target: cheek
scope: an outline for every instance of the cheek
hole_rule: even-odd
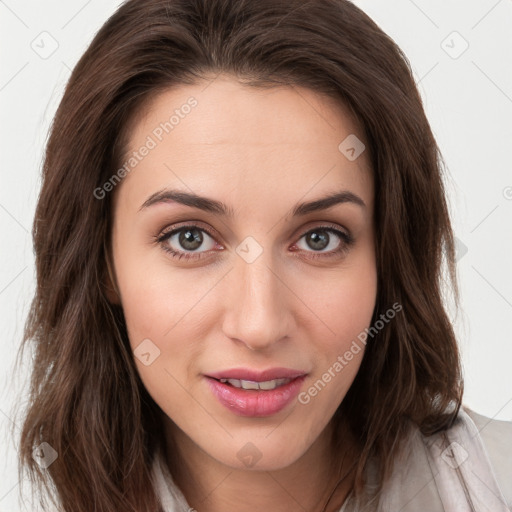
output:
[[[323,418],[324,424],[331,418],[352,384],[359,370],[366,346],[366,331],[370,325],[375,303],[376,287],[372,278],[368,276],[368,280],[364,282],[358,279],[347,279],[343,281],[344,288],[340,290],[334,290],[325,298],[324,307],[320,309],[322,317],[332,334],[325,336],[325,326],[317,328],[317,338],[315,373],[308,380],[306,385],[298,397],[298,402],[318,418]]]
[[[317,339],[316,352],[318,357],[314,382],[309,383],[314,387],[306,389],[305,403],[320,394],[323,396],[316,402],[322,402],[328,409],[327,402],[337,405],[352,383],[359,369],[365,351],[367,334],[374,310],[377,291],[377,273],[371,258],[364,265],[347,268],[330,281],[330,285],[317,288],[312,306],[321,320],[310,326],[310,330],[318,333],[309,339]],[[320,393],[325,387],[330,389],[327,393]]]
[[[211,319],[212,299],[208,292],[213,289],[218,280],[217,275],[182,269],[171,268],[161,259],[141,265],[133,252],[129,257],[120,257],[117,261],[117,272],[122,303],[130,344],[138,371],[146,388],[156,401],[169,412],[182,410],[184,404],[190,401],[190,394],[195,392],[194,387],[197,383],[197,363],[201,358],[201,352],[204,348],[203,343],[207,336],[207,319]]]
[[[365,275],[357,274],[344,276],[344,279],[338,281],[337,287],[333,286],[325,300],[323,308],[321,310],[325,316],[326,322],[336,334],[336,338],[344,341],[357,335],[368,326],[371,320],[375,305],[377,288],[376,281],[376,275],[369,269]]]
[[[315,292],[311,299],[313,300],[312,307],[319,312],[318,316],[324,323],[323,330],[331,335],[320,337],[324,344],[323,350],[331,354],[333,350],[344,350],[347,345],[369,326],[374,310],[377,293],[377,272],[372,249],[365,245],[346,265],[330,274],[322,277],[321,284],[311,282],[310,285]]]
[[[132,345],[137,343],[140,337],[172,342],[173,335],[183,324],[188,322],[190,313],[194,314],[195,309],[208,289],[209,280],[197,275],[193,277],[184,269],[172,268],[166,264],[162,255],[155,252],[149,255],[133,253],[126,255],[120,255],[116,262],[116,268],[122,304],[128,331]]]
[[[124,312],[129,340],[137,370],[146,389],[160,407],[171,417],[179,417],[181,412],[190,405],[191,396],[197,391],[193,388],[196,384],[191,377],[195,371],[194,366],[200,355],[201,343],[195,342],[204,338],[201,329],[201,323],[197,321],[197,313],[200,309],[198,302],[204,293],[199,293],[199,287],[195,286],[175,272],[163,272],[156,267],[142,273],[131,273],[120,285]]]
[[[165,387],[169,393],[169,380],[174,378],[181,382],[188,381],[194,361],[199,357],[201,346],[197,341],[204,338],[197,312],[201,309],[198,303],[198,288],[188,287],[185,291],[179,292],[184,283],[168,277],[153,282],[146,273],[146,280],[126,288],[127,293],[123,305],[130,343],[140,375],[149,391]],[[151,364],[146,366],[141,354],[149,352],[153,355]]]

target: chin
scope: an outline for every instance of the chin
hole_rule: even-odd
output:
[[[264,435],[259,437],[241,436],[237,439],[230,439],[229,444],[218,442],[216,446],[204,447],[208,454],[219,462],[235,470],[262,471],[275,471],[288,467],[298,460],[308,449],[311,445],[306,437],[302,440],[294,439],[283,430],[280,436],[276,430],[267,437]]]

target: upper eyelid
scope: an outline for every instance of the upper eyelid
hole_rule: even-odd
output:
[[[183,222],[183,224],[179,223],[176,225],[174,224],[163,229],[157,237],[160,238],[166,235],[173,233],[178,232],[188,227],[194,227],[206,232],[210,236],[214,239],[214,234],[212,229],[206,228],[203,226],[201,221],[189,221],[187,222]]]

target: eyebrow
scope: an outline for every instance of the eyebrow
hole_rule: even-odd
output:
[[[234,210],[220,201],[198,195],[194,193],[187,192],[169,189],[162,189],[149,197],[142,205],[139,210],[139,212],[153,205],[161,203],[176,203],[195,208],[214,214],[230,218],[234,218]],[[349,203],[356,204],[362,208],[366,208],[366,204],[359,196],[348,190],[343,190],[312,201],[298,204],[292,209],[292,217],[298,217],[303,216],[313,212],[323,211],[332,207],[338,204]]]

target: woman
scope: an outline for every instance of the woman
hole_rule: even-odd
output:
[[[45,158],[42,188],[33,225],[38,284],[23,343],[35,344],[31,399],[20,440],[20,458],[35,483],[50,486],[63,511],[229,511],[478,510],[505,511],[512,502],[511,424],[487,419],[461,407],[463,387],[457,343],[442,300],[442,263],[444,259],[457,298],[453,235],[444,195],[441,160],[407,61],[397,46],[360,10],[346,0],[257,0],[128,0],[103,26],[74,70],[54,120]]]

